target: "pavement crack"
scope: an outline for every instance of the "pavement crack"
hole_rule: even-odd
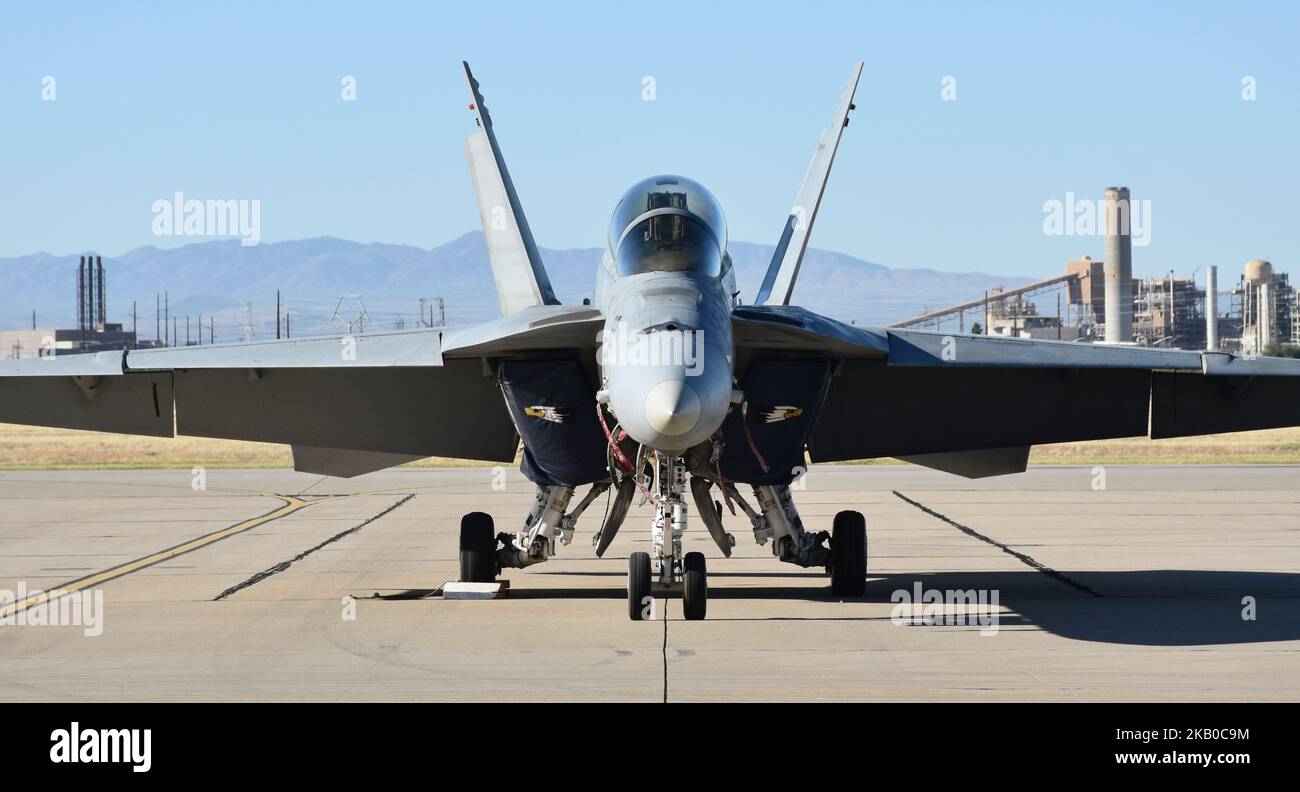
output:
[[[259,493],[264,496],[277,498],[283,501],[283,505],[267,513],[192,539],[149,555],[68,582],[47,591],[35,593],[23,600],[0,606],[0,618],[6,618],[39,604],[56,600],[67,594],[92,588],[192,552],[290,515],[319,501],[307,501],[293,496],[279,495],[272,493]]]
[[[1077,581],[1045,565],[1026,554],[1016,551],[1007,545],[989,537],[942,514],[904,495],[898,491],[892,491],[895,496],[934,517],[949,524],[968,535],[993,546],[1016,558],[1028,566],[1083,593],[1096,597],[1104,597],[1100,593]]]
[[[359,531],[367,525],[390,513],[415,497],[415,494],[409,494],[392,505],[355,526],[332,536],[320,543],[298,554],[289,560],[280,562],[227,589],[214,598],[213,601],[221,601],[240,591],[288,569],[294,563],[331,544]]]
[[[668,605],[669,601],[666,597],[664,600],[663,621],[664,625],[662,651],[663,677],[663,703],[668,703],[668,655],[667,651],[668,639]]]
[[[322,475],[321,478],[301,490],[297,495],[302,496],[331,477],[327,475]]]

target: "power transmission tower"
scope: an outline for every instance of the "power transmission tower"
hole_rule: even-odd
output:
[[[340,295],[330,322],[333,327],[341,327],[346,324],[348,334],[356,333],[364,333],[366,324],[370,323],[370,319],[363,300],[360,294],[353,294],[349,295]],[[343,315],[341,311],[345,300],[355,300],[357,306],[355,314]]]

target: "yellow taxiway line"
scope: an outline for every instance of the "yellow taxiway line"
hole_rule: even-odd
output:
[[[204,547],[221,540],[252,529],[300,510],[322,500],[329,500],[332,495],[307,501],[294,496],[265,492],[259,494],[280,499],[284,505],[268,513],[255,517],[147,556],[68,582],[48,591],[35,593],[22,600],[0,606],[0,619],[6,618],[40,604],[58,599],[68,594],[96,586],[147,567]]]

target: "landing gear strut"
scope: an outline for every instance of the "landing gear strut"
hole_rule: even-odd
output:
[[[504,568],[523,568],[544,562],[554,555],[558,544],[567,545],[572,541],[575,524],[580,516],[594,500],[612,485],[608,482],[597,482],[572,512],[565,514],[575,489],[571,486],[538,485],[533,505],[520,530],[514,534],[504,533],[495,534],[493,517],[480,511],[463,515],[460,532],[460,582],[493,582]]]

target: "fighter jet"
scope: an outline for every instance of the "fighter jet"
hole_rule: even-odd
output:
[[[642,621],[656,591],[680,591],[687,620],[705,618],[708,598],[706,558],[683,549],[690,502],[724,558],[736,544],[721,522],[724,508],[747,519],[755,541],[784,563],[825,570],[836,598],[863,595],[869,558],[865,519],[858,511],[841,511],[830,526],[808,526],[798,513],[791,488],[809,463],[891,457],[969,477],[1023,472],[1032,444],[1140,436],[1160,438],[1300,425],[1300,361],[1185,351],[852,326],[792,305],[796,281],[861,74],[859,62],[842,93],[783,226],[761,288],[747,299],[737,288],[723,209],[705,186],[680,175],[656,175],[632,185],[614,206],[590,304],[564,305],[557,299],[505,162],[479,84],[464,64],[477,128],[465,145],[502,315],[477,326],[189,347],[154,348],[0,362],[0,421],[165,437],[184,435],[291,444],[296,470],[347,477],[433,456],[511,463],[523,442],[521,472],[537,486],[535,501],[516,532],[498,532],[485,512],[466,513],[460,525],[460,577],[468,582],[492,582],[507,570],[544,563],[573,540],[577,518],[604,493],[607,513],[592,540],[596,556],[604,556],[636,498],[653,505],[650,551],[630,553],[627,582],[629,618]],[[571,509],[578,488],[591,487]]]

